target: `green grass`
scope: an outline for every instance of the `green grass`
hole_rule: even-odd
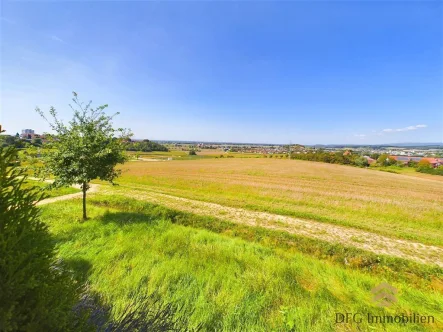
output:
[[[441,286],[441,270],[389,259],[384,260],[374,269],[359,265],[348,267],[340,262],[343,254],[353,257],[366,257],[364,252],[343,250],[340,246],[322,248],[322,244],[278,233],[260,231],[256,229],[208,218],[187,214],[113,195],[109,196],[96,196],[90,200],[89,208],[90,220],[80,224],[74,216],[80,216],[81,208],[80,200],[67,201],[43,206],[43,219],[49,224],[60,254],[75,270],[78,275],[88,280],[93,291],[100,293],[106,301],[114,303],[118,309],[126,305],[130,293],[138,288],[146,292],[159,291],[165,301],[179,303],[194,312],[189,319],[192,325],[203,323],[204,330],[244,331],[285,331],[294,326],[296,331],[328,331],[357,329],[356,325],[335,325],[335,312],[359,312],[376,314],[417,313],[435,316],[440,325],[409,324],[407,330],[439,330],[443,317],[443,296]],[[386,280],[398,289],[398,302],[388,309],[377,308],[372,302],[370,289]],[[395,324],[369,326],[364,322],[359,327],[362,331],[368,329],[399,331],[406,328]],[[414,281],[406,277],[408,268],[415,273]],[[396,270],[404,274],[403,278],[397,276]],[[328,256],[329,249],[334,251]]]
[[[197,151],[197,155],[189,155],[188,151],[175,150],[171,150],[167,152],[160,151],[148,152],[143,152],[127,151],[127,153],[130,157],[135,159],[135,155],[138,153],[140,158],[150,158],[154,159],[167,160],[168,158],[172,158],[172,160],[192,160],[209,159],[220,158],[222,155],[224,159],[228,156],[236,158],[263,158],[262,154],[255,153],[251,153],[231,152],[226,153],[220,150],[212,150],[207,150]]]
[[[50,189],[48,189],[48,183],[26,179],[22,186],[23,188],[36,187],[43,191],[48,198],[62,196],[64,195],[76,193],[81,191],[82,190],[71,187],[65,187]]]
[[[438,170],[434,169],[431,168],[429,172],[419,172],[416,168],[410,167],[404,167],[393,165],[394,166],[374,167],[370,167],[370,169],[376,170],[393,173],[412,176],[419,177],[423,174],[434,175],[440,175],[442,174],[438,174]],[[431,177],[426,177],[431,179],[433,178]]]
[[[151,190],[180,197],[219,204],[225,206],[272,213],[357,228],[395,238],[399,238],[434,245],[443,245],[442,229],[443,223],[443,186],[437,177],[419,173],[414,171],[414,176],[401,176],[384,172],[375,172],[358,168],[295,160],[284,160],[227,158],[189,162],[129,163],[123,166],[123,176],[116,181],[120,184],[119,190]],[[429,181],[429,177],[437,179]]]
[[[197,155],[189,155],[189,151],[183,151],[173,150],[166,152],[162,151],[146,152],[138,152],[140,158],[153,159],[164,160],[168,160],[168,158],[172,158],[172,160],[196,160],[213,158],[216,156],[212,155],[200,154],[197,151]],[[137,152],[133,151],[128,151],[127,153],[131,158],[135,159]]]

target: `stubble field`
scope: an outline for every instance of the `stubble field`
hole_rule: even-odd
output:
[[[123,175],[119,182],[122,188],[154,190],[166,194],[251,210],[268,212],[323,222],[353,227],[392,237],[413,240],[427,244],[443,245],[443,182],[437,175],[421,178],[344,166],[293,160],[247,159],[233,158],[186,161],[158,162],[132,162],[123,166]]]

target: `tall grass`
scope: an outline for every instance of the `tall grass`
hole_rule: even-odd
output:
[[[272,242],[240,239],[233,234],[211,231],[199,217],[188,214],[179,214],[161,207],[149,205],[140,205],[132,200],[118,197],[97,197],[93,201],[90,211],[91,220],[80,224],[71,219],[80,204],[79,200],[52,204],[43,207],[43,217],[47,221],[56,240],[59,253],[80,274],[90,282],[92,290],[102,295],[105,300],[115,305],[115,316],[128,304],[128,296],[136,287],[148,293],[157,291],[166,302],[180,303],[193,314],[189,317],[190,327],[203,324],[203,330],[240,331],[282,331],[291,329],[299,331],[327,331],[357,329],[355,325],[335,325],[335,312],[370,312],[374,314],[417,313],[435,316],[438,323],[443,321],[443,296],[440,289],[431,287],[432,280],[426,285],[415,285],[394,275],[371,273],[363,269],[352,270],[339,264],[302,253],[294,248],[290,250],[281,250]],[[399,290],[398,302],[388,309],[375,307],[371,299],[371,289],[386,279]],[[366,321],[359,325],[360,330],[379,329],[399,331],[405,328],[394,324],[369,326]],[[443,326],[439,323],[432,325],[411,324],[406,327],[411,330],[437,330]]]

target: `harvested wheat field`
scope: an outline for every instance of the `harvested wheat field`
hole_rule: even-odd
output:
[[[123,166],[123,176],[119,180],[120,190],[131,189],[148,190],[179,197],[214,203],[225,206],[265,212],[360,229],[394,238],[411,240],[425,244],[441,246],[443,242],[443,182],[436,176],[422,178],[363,169],[347,166],[293,160],[247,159],[233,158],[231,159],[212,159],[189,161],[175,161],[155,163],[132,162]]]

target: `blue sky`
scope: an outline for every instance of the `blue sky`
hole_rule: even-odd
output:
[[[208,141],[224,141],[317,144],[349,143],[364,144],[403,142],[443,142],[443,6],[441,1],[368,1],[216,2],[192,1],[158,2],[3,2],[1,7],[1,123],[11,134],[29,127],[41,132],[49,129],[34,111],[36,105],[44,109],[54,105],[64,119],[69,119],[71,91],[75,90],[86,101],[92,99],[94,105],[109,103],[109,112],[122,112],[115,120],[118,126],[131,128],[137,138]]]

